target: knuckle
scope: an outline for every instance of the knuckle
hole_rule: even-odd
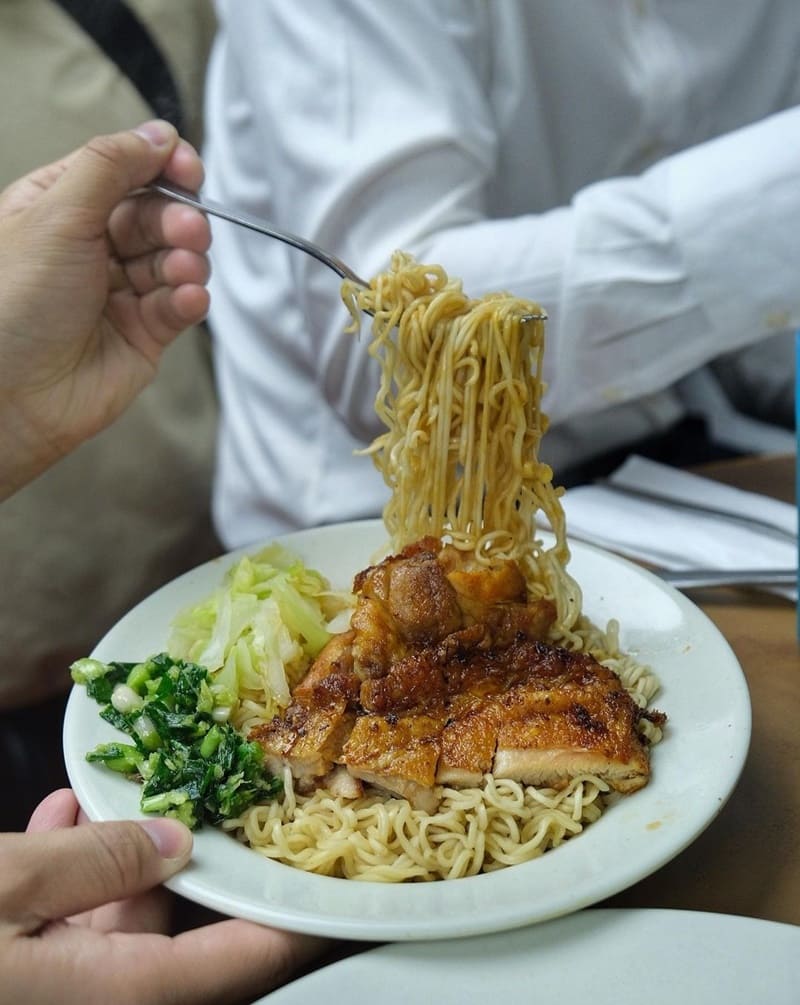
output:
[[[119,159],[119,147],[116,141],[110,135],[96,135],[86,143],[86,148],[98,158],[113,167],[117,166]]]

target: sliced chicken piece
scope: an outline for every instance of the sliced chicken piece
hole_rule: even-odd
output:
[[[560,788],[577,775],[587,773],[599,775],[617,791],[630,793],[646,784],[650,773],[649,752],[636,727],[642,712],[621,685],[615,674],[585,654],[574,654],[556,650],[566,668],[554,687],[518,685],[494,700],[500,712],[493,772],[496,777],[509,778],[526,783]]]
[[[492,771],[497,741],[498,719],[495,708],[491,705],[476,703],[476,708],[471,711],[465,710],[446,725],[442,733],[441,754],[437,768],[436,780],[438,784],[461,788],[480,785],[484,775]]]
[[[315,778],[326,774],[334,767],[355,720],[355,707],[361,682],[352,671],[352,630],[332,637],[320,653],[309,671],[294,691],[292,702],[282,716],[276,716],[269,723],[253,728],[249,738],[260,743],[265,752],[265,764],[276,774],[285,763],[289,765],[294,776],[299,779]]]
[[[356,719],[355,712],[349,710],[345,699],[336,699],[316,707],[298,703],[291,706],[283,717],[275,717],[270,723],[255,727],[248,737],[260,743],[265,753],[265,764],[275,774],[284,763],[289,765],[294,776],[299,779],[318,778],[327,774],[341,757],[343,745],[350,734]]]
[[[432,812],[439,803],[439,794],[434,791],[443,724],[441,718],[420,714],[395,719],[374,715],[365,715],[358,718],[343,750],[343,757],[349,771],[357,778],[408,799],[412,806]]]
[[[525,721],[508,724],[499,730],[492,771],[495,777],[512,779],[528,784],[562,788],[578,775],[587,774],[597,775],[618,792],[632,792],[644,786],[649,778],[649,763],[645,751],[625,745],[621,748],[602,744],[581,745],[585,736],[580,728],[575,728],[580,709],[574,719],[568,712],[557,715],[534,713]]]

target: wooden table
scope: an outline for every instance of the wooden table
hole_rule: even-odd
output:
[[[717,589],[691,591],[689,595],[720,629],[740,661],[750,689],[753,717],[751,746],[741,779],[725,807],[704,833],[684,852],[655,874],[598,906],[669,908],[711,911],[800,924],[800,648],[797,641],[795,605],[756,591]],[[795,457],[737,461],[702,468],[702,473],[742,488],[763,492],[791,502],[795,497]]]

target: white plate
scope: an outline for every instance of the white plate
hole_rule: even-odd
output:
[[[342,960],[276,991],[255,1005],[305,1005],[316,1000],[342,1002],[352,1005],[392,1005],[435,1001],[437,1005],[462,1005],[473,1002],[557,1002],[561,1005],[708,1005],[717,1001],[726,1005],[797,1005],[800,974],[800,927],[741,917],[672,910],[614,910],[590,909],[549,923],[512,932],[444,942],[388,945]]]
[[[197,833],[192,863],[168,885],[179,894],[215,910],[288,929],[338,937],[382,941],[462,937],[518,927],[575,911],[615,894],[658,869],[685,848],[713,820],[732,791],[744,763],[750,735],[750,702],[743,674],[727,643],[706,616],[681,594],[630,563],[588,545],[574,543],[571,571],[583,588],[585,612],[603,626],[611,616],[621,620],[623,647],[654,667],[664,684],[655,704],[670,716],[664,740],[653,751],[653,777],[646,788],[619,802],[579,836],[534,861],[492,873],[451,881],[399,885],[349,881],[313,875],[263,858],[220,831],[208,828]],[[77,797],[90,818],[98,820],[138,817],[139,786],[85,759],[86,751],[117,736],[82,688],[74,688],[66,711],[64,741],[66,766]],[[180,609],[209,595],[238,553],[206,564],[167,585],[133,609],[100,642],[93,655],[102,660],[140,660],[166,647],[171,619]],[[328,576],[334,586],[350,588],[352,574],[369,564],[385,539],[380,520],[325,527],[286,536],[282,540],[308,563]]]

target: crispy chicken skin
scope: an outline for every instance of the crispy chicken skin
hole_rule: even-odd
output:
[[[630,793],[648,782],[650,755],[637,727],[642,716],[661,723],[663,715],[642,711],[626,692],[618,677],[588,654],[558,649],[545,641],[556,616],[550,600],[529,600],[521,572],[513,561],[488,569],[470,568],[460,552],[427,537],[355,576],[356,606],[349,631],[333,636],[295,691],[286,713],[252,731],[273,771],[287,763],[302,789],[336,780],[337,790],[359,791],[362,782],[408,798],[414,806],[432,811],[438,802],[437,787],[478,785],[484,774],[559,787],[580,773],[600,774],[616,790]]]

